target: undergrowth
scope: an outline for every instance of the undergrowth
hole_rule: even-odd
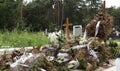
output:
[[[7,32],[0,32],[0,46],[5,46],[20,47],[31,46],[44,45],[50,43],[50,40],[42,33],[44,32],[35,32],[21,31],[14,31],[10,32],[6,31]]]

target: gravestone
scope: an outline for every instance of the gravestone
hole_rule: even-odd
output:
[[[76,36],[82,36],[82,25],[77,25],[73,26],[73,35]]]
[[[47,37],[48,33],[48,29],[45,29],[45,34]]]

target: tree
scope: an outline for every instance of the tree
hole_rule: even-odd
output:
[[[12,30],[17,27],[18,28],[21,30],[25,28],[25,29],[29,27],[31,31],[36,31],[45,30],[47,28],[54,29],[57,25],[58,29],[59,27],[62,28],[63,24],[64,24],[67,17],[69,18],[71,23],[73,23],[73,25],[78,24],[84,25],[88,23],[91,20],[89,19],[93,19],[93,17],[95,14],[97,9],[101,4],[101,0],[34,0],[31,2],[27,4],[25,4],[24,5],[23,0],[0,0],[0,17],[0,25],[1,23],[0,29],[2,29],[7,28]],[[50,27],[54,27],[54,28],[50,28]]]
[[[116,29],[116,30],[120,31],[120,7],[117,8],[113,7],[112,8],[112,9],[107,12],[113,16],[113,25]]]
[[[51,24],[52,23],[53,25],[53,15],[52,4],[52,0],[34,0],[26,6],[24,8],[24,16],[26,24],[25,27],[31,27],[29,28],[33,31],[46,30],[44,29],[49,28],[49,24]]]
[[[92,18],[93,20],[93,18],[97,12],[97,9],[102,7],[102,1],[100,0],[84,0],[83,4],[84,2],[84,6],[81,8],[86,8],[83,10],[84,12],[83,11],[84,15],[83,13],[84,19],[83,17],[84,22],[83,20],[84,24],[90,23],[89,22]]]
[[[12,31],[12,28],[13,30],[16,26],[17,14],[16,15],[17,3],[13,0],[0,0],[0,29],[3,30],[7,30]]]
[[[17,25],[18,23],[18,28],[22,30],[23,29],[24,29],[23,16],[23,0],[18,0],[18,19],[19,17],[18,21]]]

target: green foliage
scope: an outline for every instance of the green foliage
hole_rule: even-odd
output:
[[[65,66],[59,66],[61,67],[57,67],[57,71],[71,71]]]
[[[110,47],[109,49],[110,53],[110,58],[116,58],[119,53],[119,48]]]
[[[119,22],[120,18],[120,7],[117,8],[113,7],[111,8],[113,9],[111,9],[107,12],[113,16],[113,21],[114,19],[113,23],[113,27],[114,26],[116,30],[120,31],[120,23],[119,25],[120,21]]]
[[[58,39],[59,43],[64,43],[66,40],[65,36],[61,34],[62,35],[56,35],[58,36],[57,41]]]
[[[49,27],[50,31],[52,27],[61,26],[65,21],[67,16],[68,17],[70,18],[70,22],[74,24],[82,24],[84,26],[93,18],[96,13],[97,9],[100,8],[102,3],[101,0],[64,0],[64,2],[54,2],[60,0],[34,0],[31,2],[27,4],[23,4],[23,9],[19,9],[20,8],[19,5],[21,0],[0,0],[0,28],[1,30],[5,30],[6,29],[10,31],[14,30],[14,28],[18,27],[18,26],[26,28],[26,27],[30,27],[31,32],[32,31],[37,31],[44,30]],[[113,7],[112,9],[107,12],[112,15],[113,15],[114,19],[114,26],[117,25],[119,26],[115,27],[120,30],[119,24],[120,16],[119,18],[120,12],[120,7],[118,8]],[[20,10],[22,10],[22,17],[23,23],[21,24],[20,21],[20,13],[19,15]],[[60,6],[54,9],[53,10],[52,5],[55,3],[56,6]],[[19,25],[23,25],[21,26]],[[54,26],[55,24],[56,26]]]
[[[45,30],[47,27],[47,29],[53,27],[54,26],[55,27],[53,23],[53,19],[54,21],[53,17],[52,13],[53,14],[51,1],[53,0],[40,0],[42,1],[38,0],[34,0],[34,1],[28,4],[24,7],[23,14],[24,19],[25,23],[25,27],[30,27],[30,30],[35,31]],[[52,26],[51,24],[52,22]]]
[[[117,58],[115,57],[119,54],[120,50],[119,43],[118,45],[117,41],[110,39],[109,42],[108,47],[109,45],[110,58]]]
[[[55,27],[57,27],[55,24],[51,23],[48,25],[48,29],[51,31],[54,31],[55,29]]]
[[[3,30],[7,28],[7,30],[11,30],[15,28],[16,27],[17,13],[16,15],[17,11],[16,8],[17,10],[17,3],[13,0],[1,0],[3,1],[0,0],[1,1],[0,4],[0,29]]]
[[[80,63],[79,67],[77,68],[81,69],[84,69],[85,70],[87,66],[87,63],[84,58],[80,56],[79,58],[78,56],[78,59]]]
[[[118,47],[118,46],[117,42],[110,40],[108,46],[111,47]]]
[[[84,25],[88,23],[88,22],[94,15],[99,5],[101,5],[101,1],[99,0],[95,1],[95,0],[92,1],[92,0],[87,1],[79,0],[64,0],[64,2],[62,2],[58,0],[34,0],[26,5],[24,2],[22,6],[22,0],[0,0],[0,18],[0,29],[4,30],[6,29],[10,31],[14,30],[14,28],[19,28],[21,30],[26,29],[24,28],[29,27],[31,31],[37,31],[44,30],[49,28],[51,30],[53,28],[62,26],[66,19],[66,17],[69,17],[71,22],[74,24],[80,24]],[[52,8],[52,5],[55,4],[55,9]],[[88,3],[90,8],[87,7],[86,3]],[[92,4],[89,4],[90,2],[91,1]],[[77,7],[80,6],[80,8]],[[96,8],[93,8],[94,7]]]
[[[3,46],[8,46],[6,45],[16,47],[20,46],[21,47],[27,46],[31,46],[44,45],[49,43],[51,41],[42,33],[44,32],[39,32],[37,33],[33,32],[21,31],[17,32],[19,31],[15,31],[11,32],[1,32],[0,35],[0,45]]]

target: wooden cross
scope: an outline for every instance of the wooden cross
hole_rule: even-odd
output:
[[[70,36],[69,38],[69,26],[73,26],[71,25],[73,24],[69,23],[69,20],[70,19],[66,18],[66,24],[62,25],[66,27],[65,32],[66,36],[66,40],[69,40]]]
[[[105,11],[113,8],[106,8],[106,1],[104,0],[103,5],[103,10],[104,14],[107,12]]]

